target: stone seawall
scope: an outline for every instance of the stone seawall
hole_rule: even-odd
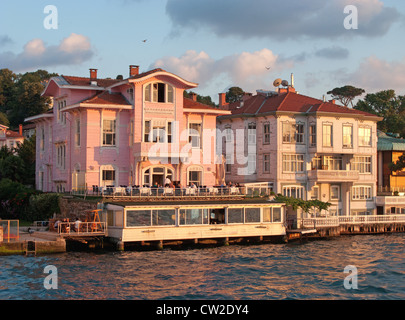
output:
[[[73,222],[76,217],[80,218],[81,214],[82,216],[86,210],[93,210],[97,209],[97,203],[96,201],[92,201],[75,198],[67,196],[66,197],[62,197],[59,202],[59,205],[61,213],[60,216],[64,218],[69,218]]]

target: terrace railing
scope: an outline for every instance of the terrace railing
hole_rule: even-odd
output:
[[[352,216],[326,217],[324,218],[306,218],[302,219],[302,224],[303,228],[329,227],[334,227],[342,225],[351,224],[367,224],[390,223],[405,223],[405,214],[400,214],[398,215],[374,215]]]

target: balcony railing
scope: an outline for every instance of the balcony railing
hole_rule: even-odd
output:
[[[359,171],[353,170],[310,170],[312,171],[308,171],[308,179],[317,181],[322,182],[332,181],[337,182],[346,182],[355,181],[359,180]]]
[[[302,219],[302,224],[303,228],[329,227],[336,227],[341,225],[354,224],[361,224],[396,223],[405,223],[405,215],[375,215],[353,216],[341,216],[337,217],[317,218],[306,218]]]

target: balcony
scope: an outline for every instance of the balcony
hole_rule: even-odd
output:
[[[318,169],[314,170],[308,171],[308,178],[310,181],[323,182],[354,182],[359,180],[359,171],[355,170],[319,170]]]

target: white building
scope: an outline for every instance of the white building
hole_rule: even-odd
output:
[[[333,100],[328,102],[298,94],[292,86],[281,88],[276,92],[257,91],[256,95],[249,95],[240,102],[224,104],[224,94],[220,94],[220,108],[231,110],[232,114],[219,117],[217,121],[217,127],[222,133],[218,146],[226,158],[226,181],[235,183],[266,182],[273,183],[273,192],[306,200],[315,199],[332,203],[328,215],[351,215],[376,214],[375,205],[377,174],[377,123],[381,118],[371,114],[337,105]]]

